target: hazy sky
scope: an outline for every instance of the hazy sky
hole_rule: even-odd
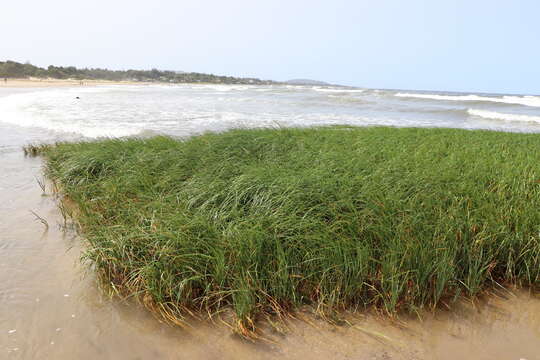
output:
[[[148,0],[33,0],[29,1],[3,1],[0,10],[0,59],[32,62],[37,65],[74,65],[80,67],[95,67],[148,69],[153,68],[192,71],[280,80],[295,78],[313,78],[341,84],[382,88],[427,89],[525,93],[540,94],[540,0],[353,0],[347,1],[287,0],[184,0],[170,1]]]

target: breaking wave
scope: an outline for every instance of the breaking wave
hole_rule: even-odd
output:
[[[467,111],[469,115],[476,116],[488,119],[504,120],[511,121],[518,121],[535,122],[540,123],[540,116],[536,116],[516,114],[501,113],[492,111],[472,109],[468,109]]]
[[[408,93],[398,93],[394,96],[400,97],[413,98],[437,100],[450,101],[480,102],[492,102],[510,104],[515,104],[534,107],[540,107],[540,96],[512,96],[492,97],[476,95],[448,95],[430,94]]]

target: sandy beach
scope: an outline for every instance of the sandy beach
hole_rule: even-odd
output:
[[[152,83],[146,82],[124,81],[91,80],[61,79],[46,79],[30,78],[28,79],[7,79],[7,82],[4,78],[0,80],[0,88],[36,88],[59,87],[87,86],[110,85],[147,85]]]

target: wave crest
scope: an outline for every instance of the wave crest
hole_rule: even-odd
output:
[[[488,119],[505,120],[512,121],[516,121],[535,122],[540,123],[540,116],[536,116],[516,114],[499,113],[497,112],[484,110],[472,109],[468,109],[467,111],[469,115],[480,117]]]
[[[515,104],[534,107],[540,107],[540,97],[536,96],[514,96],[492,97],[476,95],[446,95],[430,94],[408,93],[398,93],[394,96],[401,97],[414,98],[449,101],[482,102],[492,102],[508,104]]]

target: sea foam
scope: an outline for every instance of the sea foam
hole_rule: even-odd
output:
[[[512,96],[492,97],[476,95],[447,95],[431,94],[409,93],[398,93],[394,96],[400,97],[413,98],[437,100],[450,101],[483,102],[492,102],[510,104],[515,104],[534,107],[540,107],[540,96]]]
[[[122,122],[122,121],[106,123],[93,120],[92,115],[87,113],[78,106],[76,94],[86,93],[107,92],[111,89],[97,88],[78,89],[76,93],[72,89],[54,90],[16,94],[0,98],[0,122],[11,124],[23,127],[35,128],[76,134],[86,137],[94,138],[105,137],[118,137],[134,135],[143,130],[139,124]]]
[[[536,116],[516,114],[501,113],[492,111],[473,109],[468,109],[467,111],[469,115],[476,116],[483,118],[490,119],[503,120],[512,121],[516,121],[535,122],[540,123],[540,116]]]
[[[312,89],[319,92],[338,93],[362,93],[366,91],[363,89],[350,89],[330,88],[325,88],[315,87]]]

